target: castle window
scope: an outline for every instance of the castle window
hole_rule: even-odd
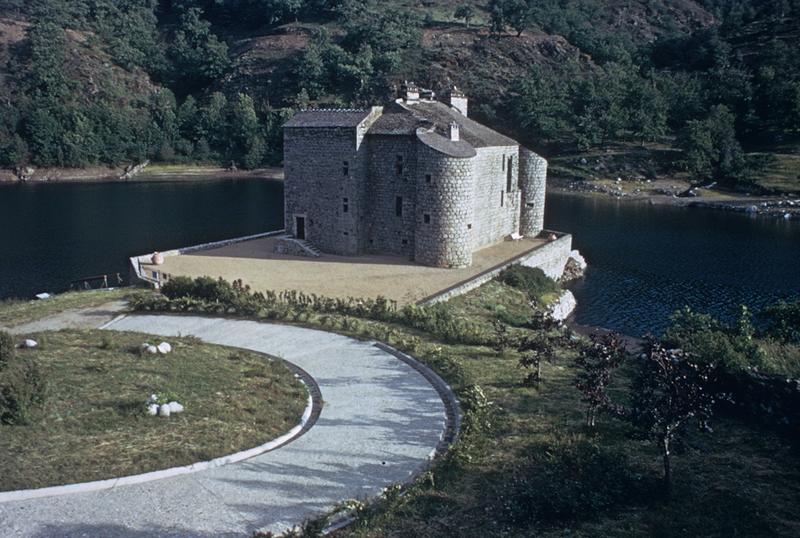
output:
[[[407,239],[403,239],[402,241],[402,245],[406,245],[408,244],[408,240]]]
[[[349,162],[347,161],[343,161],[343,169],[342,167],[343,176],[348,176],[349,174]]]
[[[402,175],[404,170],[404,166],[403,157],[402,155],[397,155],[396,160],[396,171],[397,175]]]
[[[468,230],[471,230],[472,229],[472,225],[470,222],[467,226]]]
[[[501,190],[500,203],[500,207],[503,207],[504,205],[504,198],[505,192]]]
[[[402,217],[403,213],[403,198],[399,196],[396,199],[395,208],[395,212],[397,217]]]
[[[423,220],[425,224],[429,224],[431,222],[431,218],[430,214],[424,214],[423,216]]]
[[[501,160],[502,166],[502,170],[504,171],[506,170],[505,161],[506,157],[504,153]]]
[[[431,174],[427,174],[426,173],[425,178],[426,183],[430,184],[432,182],[432,178]]]
[[[349,209],[349,199],[347,198],[343,198],[343,213],[348,213]]]
[[[512,189],[513,164],[513,156],[508,158],[507,179],[506,191],[511,193]]]

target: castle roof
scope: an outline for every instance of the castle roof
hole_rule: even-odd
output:
[[[465,141],[474,148],[519,145],[516,141],[463,115],[457,110],[443,103],[436,101],[420,101],[415,103],[397,103],[393,106],[386,107],[383,114],[372,125],[368,131],[368,135],[393,135],[407,136],[414,135],[419,127],[433,128],[437,134],[447,138],[450,124],[454,122],[459,125],[461,140]]]
[[[298,112],[287,122],[283,126],[287,128],[328,127],[355,127],[368,117],[371,111],[364,109],[306,109]]]

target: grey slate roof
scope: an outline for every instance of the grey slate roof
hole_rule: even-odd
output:
[[[443,103],[435,101],[421,101],[414,104],[395,104],[385,108],[382,116],[374,122],[368,131],[368,135],[402,135],[409,136],[414,134],[417,128],[422,126],[429,127],[433,124],[437,133],[448,138],[450,122],[456,122],[459,126],[461,140],[465,141],[475,148],[484,147],[509,146],[515,146],[519,143],[463,115],[458,111]]]
[[[298,111],[289,121],[284,124],[284,128],[325,127],[355,127],[359,124],[370,114],[370,110],[358,109],[310,109]]]
[[[435,132],[432,132],[423,128],[419,128],[416,132],[416,136],[422,143],[435,150],[451,157],[460,158],[470,158],[476,156],[476,149],[464,140],[453,141]]]

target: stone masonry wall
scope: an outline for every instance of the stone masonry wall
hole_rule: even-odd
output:
[[[474,158],[459,158],[449,157],[422,144],[418,144],[417,155],[417,181],[415,260],[423,264],[441,267],[464,267],[472,264],[472,234],[469,226],[472,222],[474,189],[473,188]],[[427,182],[427,175],[431,175],[431,181]]]
[[[520,234],[527,236],[537,236],[543,229],[544,221],[547,161],[538,155],[521,146],[520,155],[519,183],[522,194],[522,205],[520,215]]]
[[[285,188],[285,230],[295,236],[295,215],[306,216],[306,240],[325,252],[347,255],[359,254],[360,218],[363,202],[363,187],[366,182],[366,146],[357,146],[357,132],[355,128],[293,128],[284,130]],[[344,198],[348,198],[348,211],[344,211]],[[345,161],[349,172],[344,175]]]
[[[377,136],[368,138],[369,154],[369,179],[366,184],[365,199],[364,251],[371,253],[386,253],[406,256],[410,258],[414,257],[414,247],[416,172],[416,148],[413,138],[396,136]],[[399,217],[396,211],[397,197],[402,198],[402,213]],[[402,164],[402,172],[398,173],[398,164]]]
[[[477,148],[477,155],[474,159],[474,191],[473,198],[474,204],[472,222],[472,249],[476,250],[484,246],[495,243],[518,231],[521,196],[518,185],[519,155],[519,146]]]

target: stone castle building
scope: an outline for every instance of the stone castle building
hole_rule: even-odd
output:
[[[406,83],[401,98],[387,106],[361,110],[308,110],[300,112],[284,125],[285,192],[285,230],[297,240],[304,240],[323,252],[342,255],[385,254],[404,256],[422,264],[441,267],[462,267],[471,265],[473,251],[506,239],[537,235],[542,232],[547,162],[513,140],[467,117],[467,96],[453,88],[442,102],[435,100],[433,94]]]

